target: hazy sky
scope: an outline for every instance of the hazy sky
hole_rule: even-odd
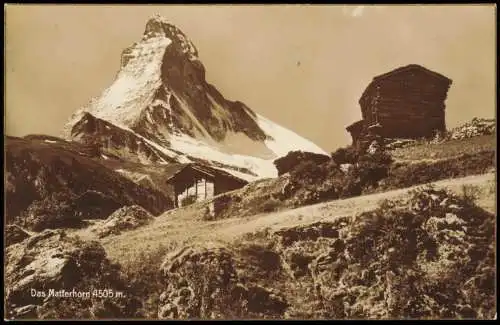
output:
[[[452,127],[474,117],[494,117],[496,89],[496,9],[493,5],[459,6],[305,6],[301,5],[223,6],[139,6],[9,5],[5,7],[6,103],[6,134],[18,136],[34,133],[58,135],[71,113],[99,94],[112,83],[119,67],[121,51],[141,38],[147,19],[157,12],[180,28],[193,41],[207,70],[207,81],[215,85],[227,99],[243,101],[255,111],[313,141],[328,151],[349,143],[350,139],[345,127],[361,117],[358,101],[363,91],[374,76],[409,63],[419,64],[445,75],[453,80],[446,104],[447,127]]]

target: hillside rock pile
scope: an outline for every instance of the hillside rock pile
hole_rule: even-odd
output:
[[[374,154],[381,151],[386,148],[378,141],[374,140],[370,143],[370,144],[366,151],[369,154]]]
[[[419,144],[420,142],[431,143],[440,143],[449,140],[460,140],[478,136],[494,134],[496,129],[496,120],[492,119],[474,118],[469,122],[461,126],[455,128],[447,132],[437,134],[431,141],[422,139],[420,141],[415,139],[399,139],[395,138],[393,139],[385,138],[385,149],[391,150],[409,147]]]
[[[496,122],[494,119],[474,118],[472,121],[465,124],[450,131],[450,139],[458,140],[461,139],[469,138],[477,136],[494,134],[496,129]]]
[[[99,238],[101,238],[112,235],[118,235],[124,230],[131,230],[147,224],[153,220],[154,216],[140,206],[134,205],[120,208],[113,213],[105,220],[103,222],[93,226],[92,231],[98,234]]]
[[[279,238],[289,238],[282,250],[293,274],[295,281],[312,282],[316,291],[316,305],[308,307],[316,310],[309,317],[349,318],[493,318],[495,302],[494,216],[447,192],[430,188],[423,188],[414,192],[409,199],[396,202],[387,202],[375,211],[361,214],[354,219],[341,218],[329,224],[311,225],[309,230],[305,230],[304,226],[296,227],[296,236],[292,235],[293,229],[276,233]],[[308,312],[295,306],[288,311],[290,315],[302,315]]]
[[[246,236],[241,242],[227,247],[206,248],[188,247],[167,257],[163,266],[166,288],[161,299],[159,314],[160,318],[235,318],[272,317],[299,319],[401,319],[406,318],[492,319],[495,312],[495,217],[464,198],[430,187],[423,187],[411,193],[408,198],[382,203],[378,209],[353,216],[339,217],[333,220],[272,231],[266,230]]]
[[[73,318],[114,317],[127,316],[127,308],[119,298],[112,301],[91,297],[76,296],[70,297],[58,297],[54,295],[64,289],[68,294],[89,292],[93,289],[109,289],[125,291],[125,284],[117,270],[108,260],[103,247],[96,242],[84,242],[78,239],[69,237],[61,230],[46,230],[21,242],[10,246],[6,248],[5,278],[6,298],[6,315],[8,319],[25,318],[40,318],[44,319]]]

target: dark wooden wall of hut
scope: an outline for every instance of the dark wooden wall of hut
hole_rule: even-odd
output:
[[[417,69],[404,70],[382,78],[375,78],[366,90],[359,102],[362,110],[363,119],[367,126],[379,123],[383,126],[380,131],[382,136],[392,138],[405,138],[430,137],[434,135],[437,130],[446,131],[445,118],[445,102],[448,90],[451,84],[451,80]]]
[[[216,195],[230,191],[238,189],[246,185],[246,182],[239,181],[230,177],[216,176],[214,184],[214,195]]]
[[[206,178],[210,180],[211,181],[215,181],[212,179],[207,175],[199,172],[190,168],[185,168],[185,169],[178,173],[175,177],[174,185],[176,193],[182,193],[185,189],[190,187],[193,186],[195,180],[197,179]]]
[[[202,193],[197,193],[196,182],[204,181],[207,182],[214,183],[214,178],[206,174],[192,168],[186,167],[176,175],[175,174],[174,178],[168,182],[173,185],[174,189],[174,203],[177,208],[179,205],[179,196],[184,193],[188,189],[194,192],[190,193],[191,194],[199,196],[199,195],[206,194],[205,192]],[[206,184],[205,186],[205,190],[206,192]]]

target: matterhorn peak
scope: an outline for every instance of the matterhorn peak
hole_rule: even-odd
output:
[[[65,138],[100,145],[102,150],[124,159],[143,163],[202,162],[227,171],[238,177],[252,179],[266,177],[273,177],[278,174],[272,160],[294,150],[299,150],[326,154],[323,150],[307,140],[254,112],[242,102],[227,100],[215,87],[206,81],[205,68],[198,58],[197,49],[181,30],[159,15],[154,15],[147,21],[142,39],[123,51],[120,68],[112,84],[97,97],[74,114],[65,128]]]
[[[184,54],[187,54],[190,59],[198,59],[198,51],[194,45],[179,28],[172,24],[159,14],[155,14],[147,21],[145,29],[143,36],[143,40],[147,40],[151,38],[159,38],[164,37],[170,39],[173,44],[178,46]]]
[[[154,100],[159,89],[168,89],[170,85],[162,83],[167,82],[168,68],[175,68],[182,65],[180,61],[194,65],[199,72],[199,76],[203,76],[203,66],[199,63],[197,49],[181,30],[159,15],[154,15],[148,20],[141,40],[133,44],[122,52],[120,69],[113,84],[97,98],[71,118],[69,125],[64,129],[67,136],[75,122],[81,118],[82,111],[88,111],[94,116],[124,127],[134,127],[143,115],[144,111]],[[164,107],[168,107],[168,103],[164,103]]]

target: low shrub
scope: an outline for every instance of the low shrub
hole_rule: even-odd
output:
[[[75,196],[70,193],[62,192],[56,192],[42,200],[34,201],[16,220],[17,223],[26,228],[37,232],[46,229],[69,228],[78,228],[84,226],[83,217],[76,207],[74,202]]]
[[[281,201],[273,197],[268,198],[270,199],[264,201],[261,206],[259,210],[266,213],[271,212],[278,210],[281,205]]]
[[[377,187],[380,180],[386,178],[392,161],[391,156],[384,152],[378,152],[371,154],[367,154],[357,157],[356,161],[349,160],[353,163],[351,168],[346,172],[341,171],[338,163],[334,160],[318,165],[310,161],[301,162],[290,174],[290,182],[295,190],[288,193],[289,197],[293,197],[293,206],[299,206],[316,203],[324,201],[361,195],[368,188]],[[347,161],[339,159],[338,161]]]
[[[160,296],[165,287],[165,282],[161,270],[161,265],[166,255],[171,249],[171,247],[161,245],[161,246],[151,251],[142,252],[134,261],[130,261],[124,264],[122,268],[130,287],[128,294],[142,301],[142,305],[137,312],[142,318],[149,319],[158,319],[158,307],[160,303]]]
[[[278,158],[274,161],[274,165],[275,165],[278,171],[278,176],[282,175],[293,170],[296,167],[303,162],[308,161],[312,162],[316,164],[321,164],[328,161],[330,158],[326,155],[309,152],[299,151],[290,151],[286,156]]]
[[[471,204],[475,203],[479,198],[481,193],[481,191],[477,186],[464,184],[466,185],[462,185],[461,190],[461,195],[464,200]]]
[[[389,169],[387,177],[385,181],[384,189],[391,189],[408,187],[419,184],[423,184],[449,178],[464,177],[470,175],[486,173],[490,169],[495,167],[495,151],[483,151],[476,154],[465,154],[459,157],[433,162],[423,162],[408,164],[395,164]]]
[[[317,164],[312,161],[307,160],[300,163],[292,170],[290,174],[291,176],[291,180],[296,183],[299,183],[303,185],[310,184],[316,184],[325,179],[327,172],[323,166]]]
[[[355,147],[351,146],[340,148],[335,151],[336,152],[331,153],[331,157],[333,161],[340,165],[341,164],[353,164],[357,162],[358,160],[358,153]]]
[[[358,196],[362,194],[363,190],[363,186],[359,176],[354,170],[343,177],[341,180],[342,181],[341,186],[339,186],[340,195],[338,196],[341,198],[346,198]]]
[[[350,257],[368,271],[382,276],[382,281],[387,281],[388,292],[384,293],[389,318],[492,318],[494,311],[494,281],[493,270],[495,261],[493,252],[494,234],[494,216],[476,206],[469,201],[446,191],[427,186],[413,191],[406,205],[396,201],[387,201],[374,211],[362,214],[356,223],[351,239],[347,243],[347,249]],[[371,290],[378,285],[373,281]]]
[[[388,172],[391,165],[393,161],[391,156],[385,152],[377,152],[373,154],[366,154],[360,157],[358,162],[355,166],[355,172],[359,177],[360,185],[363,189],[369,187],[377,187],[379,182],[380,181],[388,176]]]

